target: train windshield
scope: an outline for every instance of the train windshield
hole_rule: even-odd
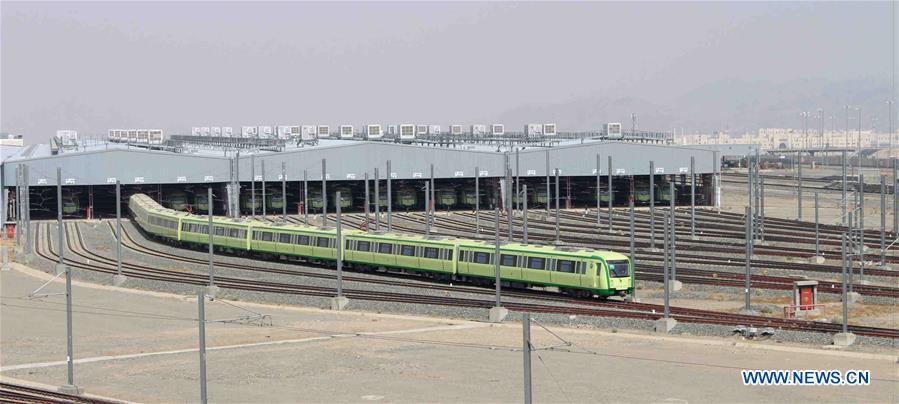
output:
[[[609,276],[613,278],[617,278],[626,277],[630,276],[629,271],[629,260],[608,260],[607,264],[609,271]]]

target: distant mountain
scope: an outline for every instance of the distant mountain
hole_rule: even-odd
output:
[[[810,79],[779,83],[760,81],[728,80],[715,82],[695,89],[665,102],[656,102],[637,97],[612,97],[600,95],[581,98],[562,103],[524,106],[507,111],[493,118],[497,122],[518,126],[528,122],[557,122],[560,131],[596,129],[606,122],[621,122],[626,129],[631,127],[631,113],[637,113],[637,129],[669,131],[674,128],[705,132],[728,130],[734,133],[753,131],[760,127],[786,127],[803,128],[802,110],[810,112],[809,129],[818,127],[817,108],[823,108],[825,129],[834,124],[837,129],[845,128],[846,122],[844,105],[851,105],[850,125],[854,130],[858,126],[856,107],[862,107],[862,128],[866,130],[874,126],[885,132],[888,126],[887,100],[890,92],[888,81],[867,80],[837,81]]]

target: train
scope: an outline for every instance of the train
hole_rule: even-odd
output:
[[[64,195],[62,199],[62,213],[65,215],[74,215],[80,212],[81,208],[80,198],[76,195]]]
[[[625,296],[634,292],[634,266],[626,255],[617,252],[565,247],[510,243],[501,245],[499,257],[495,255],[495,245],[490,242],[444,237],[428,237],[407,234],[378,232],[370,233],[345,227],[338,241],[335,230],[295,224],[279,224],[221,217],[213,217],[213,246],[228,253],[259,254],[329,265],[336,263],[338,242],[343,246],[341,258],[346,268],[352,269],[410,273],[483,285],[493,284],[495,279],[495,259],[499,259],[503,285],[517,288],[556,287],[560,293],[579,298]],[[135,224],[152,237],[186,245],[208,246],[209,237],[208,218],[164,208],[146,194],[133,194],[129,199],[128,207]]]

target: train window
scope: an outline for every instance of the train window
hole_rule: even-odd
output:
[[[214,232],[216,236],[224,236],[225,234],[226,229],[221,227],[214,227]]]
[[[460,254],[459,261],[462,262],[468,262],[467,260],[468,256],[467,251],[461,250],[460,249]]]
[[[364,251],[366,252],[370,251],[370,245],[371,243],[367,241],[357,241],[356,244],[356,250],[360,251]]]
[[[296,244],[303,245],[308,245],[310,244],[310,240],[309,236],[303,235],[299,235],[296,240]]]
[[[452,261],[453,259],[454,250],[450,249],[447,249],[446,252],[446,260]]]
[[[512,267],[516,266],[516,261],[517,256],[513,255],[505,254],[501,254],[501,266],[505,266]]]
[[[575,272],[579,274],[584,274],[585,272],[585,263],[583,262],[577,262],[576,265],[576,270]]]
[[[393,244],[385,243],[379,243],[378,248],[378,252],[382,254],[393,254]]]
[[[262,232],[262,240],[265,241],[269,242],[273,241],[273,233],[269,232]]]
[[[528,257],[528,266],[526,266],[530,269],[535,269],[542,270],[546,269],[545,264],[546,266],[546,261],[544,258],[534,257]]]
[[[282,243],[290,243],[291,241],[291,235],[282,233],[283,234],[279,234],[279,242]]]
[[[229,237],[234,238],[240,238],[240,232],[242,232],[238,229],[231,228],[230,230],[229,228]]]
[[[575,265],[574,261],[564,260],[558,260],[556,263],[556,271],[567,273],[575,273]]]
[[[345,247],[344,245],[345,250],[353,250],[353,241],[348,239],[345,242]]]
[[[480,264],[488,264],[490,263],[490,259],[492,254],[490,254],[483,252],[474,252],[474,262]]]
[[[429,247],[425,247],[424,250],[424,258],[434,259],[438,259],[439,257],[439,249],[437,248]]]
[[[609,276],[614,278],[629,277],[629,264],[628,260],[608,260],[607,264],[609,271]]]
[[[415,246],[409,245],[401,245],[401,247],[400,254],[404,256],[415,256]]]
[[[331,239],[326,237],[317,237],[316,241],[316,245],[319,247],[329,247],[330,245]]]

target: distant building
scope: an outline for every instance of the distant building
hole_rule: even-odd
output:
[[[0,146],[16,146],[20,147],[24,146],[24,140],[22,135],[11,134],[6,132],[0,132]]]
[[[757,144],[764,150],[807,148],[854,148],[887,147],[891,141],[888,133],[875,133],[870,130],[859,133],[855,131],[850,131],[847,137],[846,131],[825,131],[821,136],[817,130],[809,130],[806,134],[802,129],[782,128],[759,128],[757,133],[731,134],[724,132],[714,132],[710,134],[702,134],[698,133],[681,135],[677,136],[676,143],[684,145],[739,144]],[[894,137],[894,141],[899,146],[899,131]]]

